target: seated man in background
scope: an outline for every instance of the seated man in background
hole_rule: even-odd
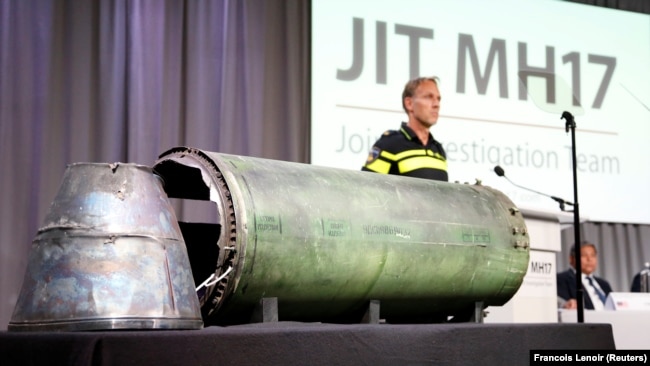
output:
[[[650,292],[650,286],[648,286],[648,280],[646,279],[650,271],[650,263],[646,262],[643,270],[636,274],[633,278],[630,292]],[[643,280],[645,281],[642,286],[642,275],[644,276]]]
[[[583,291],[584,309],[597,310],[604,309],[604,305],[608,294],[612,291],[610,284],[604,279],[594,276],[593,273],[596,269],[598,264],[597,251],[594,244],[586,241],[581,244],[580,250],[581,256],[582,285]],[[575,247],[572,246],[569,257],[570,268],[563,272],[557,274],[557,292],[558,298],[565,301],[562,307],[566,309],[577,309],[577,295]]]

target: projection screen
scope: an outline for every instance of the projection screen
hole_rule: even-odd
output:
[[[450,182],[473,183],[478,180],[503,192],[521,208],[559,213],[559,204],[545,195],[555,196],[574,202],[572,146],[577,150],[578,201],[582,220],[650,224],[650,15],[552,0],[503,0],[487,2],[476,0],[424,0],[374,1],[312,0],[312,73],[311,164],[359,170],[363,164],[374,141],[386,130],[395,129],[407,118],[401,104],[401,94],[406,80],[418,76],[439,76],[442,96],[440,118],[431,131],[446,149]],[[575,116],[575,146],[561,116],[565,110]],[[501,166],[512,183],[493,172],[496,165]]]

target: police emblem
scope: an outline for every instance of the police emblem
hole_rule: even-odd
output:
[[[367,164],[372,162],[378,158],[382,150],[374,146],[373,147],[369,153],[366,162]]]

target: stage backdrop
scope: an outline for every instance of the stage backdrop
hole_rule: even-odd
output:
[[[439,76],[442,98],[440,119],[431,131],[447,150],[450,180],[473,183],[476,179],[501,190],[522,207],[553,212],[559,210],[559,204],[547,197],[518,188],[494,173],[493,168],[499,164],[514,183],[573,202],[572,141],[561,114],[566,110],[575,116],[580,215],[592,221],[650,223],[650,143],[650,20],[648,15],[560,1],[500,0],[485,6],[481,0],[434,0],[377,1],[312,0],[312,164],[354,169],[361,168],[374,141],[387,129],[397,129],[406,116],[401,105],[401,92],[406,81],[412,77],[434,75]]]
[[[350,68],[351,54],[343,61],[337,53],[325,55],[334,68],[310,70],[310,0],[231,0],[209,1],[148,0],[132,1],[0,0],[0,167],[0,296],[0,330],[6,330],[22,283],[31,243],[60,184],[66,164],[83,161],[153,163],[158,154],[173,146],[190,145],[213,151],[309,163],[310,72],[318,83],[321,73],[335,77],[337,69]],[[390,91],[393,114],[386,120],[386,128],[393,128],[403,116],[399,112],[399,94],[409,71],[389,78],[395,86],[373,88],[373,98]],[[445,18],[439,8],[427,15],[427,21],[412,22],[424,8],[409,6],[400,10],[410,16],[404,24],[419,24],[431,28],[430,22]],[[611,247],[615,254],[603,260],[619,260],[637,269],[643,259],[627,257],[629,253],[612,241],[604,244]],[[628,9],[644,12],[635,16],[648,17],[650,2],[643,0]],[[346,18],[346,23],[330,25],[331,30],[352,29],[352,18]],[[557,133],[563,134],[558,115],[552,114],[550,119]],[[455,83],[453,76],[447,76],[433,68],[443,79],[444,88]],[[624,31],[605,20],[601,25],[614,33]],[[359,152],[354,164],[356,170],[365,158],[365,152]],[[348,42],[343,52],[351,53],[352,44],[344,37],[334,43]],[[547,28],[574,26],[551,20]],[[482,69],[489,44],[481,46]],[[611,1],[613,7],[628,6],[631,2]],[[331,118],[332,129],[341,134],[339,123]],[[524,179],[506,166],[507,173],[517,180]],[[454,124],[443,117],[439,127]],[[455,92],[444,89],[446,102]],[[449,141],[447,132],[440,131],[440,139]],[[577,115],[579,128],[588,121]],[[392,22],[389,29],[392,38],[397,38]],[[596,22],[586,11],[579,16]],[[365,27],[374,26],[375,19],[368,19]],[[352,83],[342,83],[341,94]],[[388,2],[371,2],[371,8]],[[467,91],[477,88],[468,82]],[[479,9],[489,5],[476,2]],[[476,108],[472,105],[466,105],[468,112]],[[347,12],[347,2],[339,11]],[[602,0],[587,0],[601,5]],[[617,117],[612,126],[622,121]],[[635,50],[635,57],[644,54]]]

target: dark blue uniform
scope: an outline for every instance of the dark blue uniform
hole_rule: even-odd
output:
[[[442,146],[430,133],[427,145],[423,145],[414,132],[406,123],[402,123],[400,130],[388,130],[375,143],[370,152],[362,171],[372,171],[378,173],[400,175],[444,181],[448,181],[446,154]]]

